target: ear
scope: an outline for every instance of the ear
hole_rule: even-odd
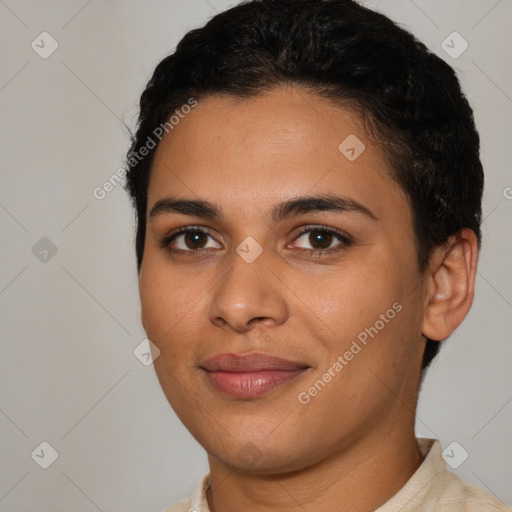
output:
[[[441,341],[449,337],[464,319],[469,311],[473,301],[478,255],[478,245],[476,236],[472,230],[465,228],[457,234],[450,237],[446,243],[435,250],[431,259],[432,263],[430,273],[427,278],[427,292],[424,317],[422,327],[422,334],[429,339]]]

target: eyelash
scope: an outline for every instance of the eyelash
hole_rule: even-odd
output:
[[[309,252],[311,255],[319,257],[337,252],[352,245],[354,241],[344,233],[333,228],[328,228],[324,226],[314,225],[309,225],[304,228],[295,238],[294,240],[300,239],[303,235],[312,231],[316,231],[325,234],[334,235],[341,243],[337,246],[325,249],[298,249]],[[185,253],[189,256],[194,257],[201,257],[203,252],[211,252],[207,249],[189,250],[177,249],[173,249],[170,245],[173,240],[181,234],[185,234],[190,232],[195,233],[201,233],[212,238],[212,235],[202,228],[194,226],[186,226],[170,234],[162,239],[159,243],[160,247],[164,248],[171,253]]]

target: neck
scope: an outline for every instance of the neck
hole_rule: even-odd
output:
[[[422,458],[418,448],[414,432],[414,421],[409,421],[406,425],[398,421],[383,438],[382,432],[375,432],[315,465],[289,473],[275,475],[270,471],[259,474],[242,472],[227,466],[214,457],[209,457],[211,490],[208,495],[208,503],[211,512],[233,512],[241,510],[256,512],[286,511],[291,512],[309,510],[320,512],[336,510],[340,512],[365,512],[374,510],[382,505],[401,489],[421,464]]]

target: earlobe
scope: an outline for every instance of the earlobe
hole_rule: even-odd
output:
[[[472,230],[465,228],[456,235],[451,236],[446,244],[436,250],[432,257],[433,269],[427,279],[427,293],[424,317],[422,328],[422,334],[429,339],[441,341],[449,337],[465,318],[471,307],[474,295],[474,287],[478,257],[478,245],[476,236]]]

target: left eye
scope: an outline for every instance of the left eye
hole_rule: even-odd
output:
[[[307,250],[311,250],[314,252],[325,252],[339,248],[339,246],[347,246],[351,244],[351,240],[343,234],[333,230],[321,227],[311,227],[301,231],[293,245],[296,247],[300,247],[300,241],[303,240],[303,242],[308,243],[314,247],[312,249],[301,247]],[[332,243],[337,240],[341,243],[332,247]]]

